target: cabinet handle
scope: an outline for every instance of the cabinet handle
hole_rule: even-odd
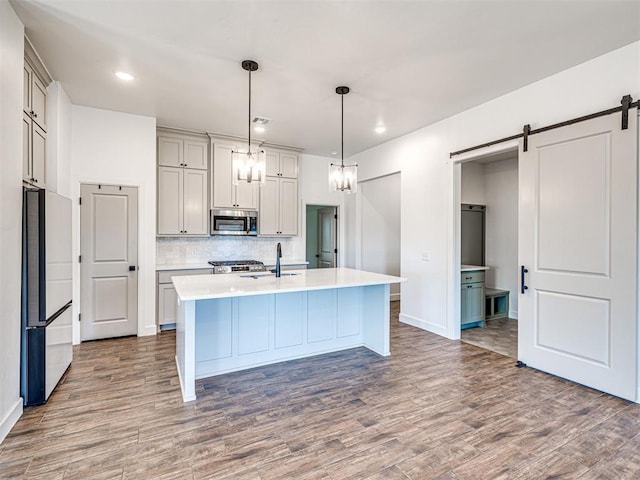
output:
[[[33,181],[36,183],[38,183],[38,180],[34,178]]]

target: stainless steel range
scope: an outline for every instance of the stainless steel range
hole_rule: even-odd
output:
[[[209,261],[208,263],[213,266],[213,273],[217,274],[243,272],[259,272],[266,271],[266,269],[263,262],[252,260],[233,260],[229,261]]]

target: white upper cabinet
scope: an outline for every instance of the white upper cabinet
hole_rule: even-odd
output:
[[[275,176],[287,178],[298,178],[298,155],[295,153],[283,151],[272,150],[266,149],[266,176]]]
[[[157,235],[185,236],[200,236],[209,235],[208,225],[209,209],[208,194],[209,190],[208,153],[208,142],[185,134],[175,133],[171,131],[159,130],[157,149],[158,161],[157,180],[158,184],[157,193]]]
[[[47,97],[46,86],[51,80],[29,42],[25,39],[25,55],[23,69],[23,159],[23,181],[39,188],[46,188],[46,149],[47,127]],[[41,79],[46,78],[46,82]]]
[[[298,225],[298,183],[296,179],[292,179],[268,176],[265,183],[261,186],[260,195],[260,209],[259,218],[260,226],[259,231],[260,235],[269,236],[296,236],[298,232],[297,223]]]
[[[181,138],[162,136],[158,136],[158,166],[181,167],[202,170],[207,170],[207,143],[203,141],[202,142]]]
[[[232,152],[236,146],[229,143],[215,141],[212,148],[213,152],[212,185],[213,190],[212,195],[213,200],[212,204],[212,208],[223,209],[235,209],[258,210],[259,188],[259,182],[249,184],[243,183],[237,185],[233,185],[232,172]]]

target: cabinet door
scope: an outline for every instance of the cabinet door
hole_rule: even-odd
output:
[[[236,208],[251,210],[258,210],[259,188],[260,182],[250,183],[241,183],[235,187],[235,204]]]
[[[23,111],[30,115],[31,109],[31,82],[32,70],[30,66],[25,61],[24,66],[23,94]]]
[[[279,152],[275,151],[266,150],[266,176],[276,176],[280,173],[279,158]]]
[[[158,189],[157,196],[158,200],[157,223],[157,229],[158,235],[177,235],[182,234],[183,228],[183,179],[184,169],[172,167],[158,167]]]
[[[297,216],[298,210],[297,205],[298,201],[297,188],[297,180],[282,178],[278,181],[280,182],[279,193],[279,233],[283,235],[293,236],[297,235]]]
[[[282,152],[284,153],[280,153],[280,172],[282,177],[289,178],[298,178],[298,154],[286,153]]]
[[[33,113],[32,118],[45,132],[47,128],[46,121],[46,96],[47,98],[46,88],[42,82],[38,78],[35,74],[32,74],[31,91],[31,105]]]
[[[485,306],[484,283],[473,283],[475,284],[470,284],[471,288],[467,288],[467,295],[466,299],[467,309],[467,314],[468,322],[475,322],[484,321],[485,317]]]
[[[172,283],[167,284],[158,284],[158,325],[175,324],[177,320],[177,295]]]
[[[207,143],[188,140],[184,140],[184,166],[189,168],[203,170],[207,170]]]
[[[208,234],[208,214],[207,189],[207,172],[202,170],[184,169],[184,192],[183,233],[191,235],[204,235]]]
[[[235,208],[235,188],[232,183],[232,146],[223,144],[214,144],[213,173],[213,208]]]
[[[45,188],[46,186],[45,174],[46,156],[46,132],[42,129],[34,122],[32,122],[32,145],[31,149],[32,153],[32,160],[31,158],[33,183],[40,188]]]
[[[278,211],[279,205],[278,198],[279,178],[267,177],[265,183],[261,185],[260,190],[259,235],[275,235],[278,231]]]
[[[30,183],[32,182],[33,175],[32,168],[32,138],[31,140],[32,132],[31,123],[32,123],[30,115],[23,112],[23,180]]]
[[[158,166],[179,167],[184,165],[183,148],[183,140],[174,138],[158,136]]]

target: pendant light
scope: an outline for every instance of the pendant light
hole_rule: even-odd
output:
[[[244,60],[241,64],[243,69],[249,72],[248,135],[248,143],[246,152],[233,149],[232,154],[232,172],[233,184],[237,185],[241,183],[265,182],[266,164],[266,154],[265,150],[259,147],[253,150],[251,144],[251,73],[258,70],[259,66],[258,63],[252,60]]]
[[[329,168],[329,185],[331,190],[349,193],[355,193],[357,190],[357,164],[345,165],[344,160],[344,96],[350,92],[349,87],[343,86],[336,87],[336,93],[341,96],[341,164],[330,163]]]

